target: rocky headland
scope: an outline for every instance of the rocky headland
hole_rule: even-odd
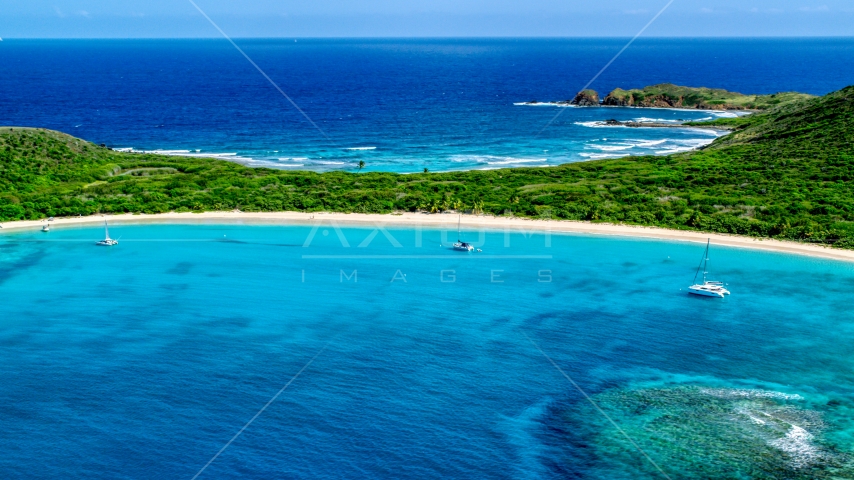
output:
[[[749,95],[718,89],[686,87],[669,84],[660,84],[638,89],[624,90],[619,88],[612,91],[603,99],[602,106],[624,106],[713,110],[764,110],[785,103],[812,98],[814,98],[810,95],[794,92],[788,92],[765,95]]]
[[[587,107],[592,106],[600,106],[601,104],[600,98],[598,94],[595,90],[588,89],[580,92],[571,100],[565,100],[550,102],[541,102],[534,100],[527,102],[520,103],[519,105],[545,105],[568,106],[583,106]]]
[[[619,88],[612,90],[602,101],[596,91],[588,89],[578,93],[573,99],[555,102],[526,102],[525,105],[589,106],[605,106],[715,110],[732,110],[755,111],[764,110],[783,104],[815,98],[811,95],[794,92],[786,92],[764,95],[743,94],[726,90],[701,87],[688,87],[671,84],[659,84],[638,89],[623,90]]]
[[[570,104],[574,105],[583,106],[600,106],[600,101],[598,93],[594,90],[587,89],[587,90],[580,91],[570,103]]]
[[[650,122],[632,121],[621,121],[614,119],[611,119],[601,122],[601,126],[617,127],[640,128],[707,128],[717,130],[730,130],[734,129],[734,126],[716,124],[712,125],[704,125],[700,122],[688,123],[690,124],[678,123]]]

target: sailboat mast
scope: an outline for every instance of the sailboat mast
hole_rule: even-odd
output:
[[[697,278],[699,275],[702,268],[703,274],[703,280],[705,284],[706,272],[706,267],[708,259],[708,254],[710,239],[707,242],[707,247],[702,258],[694,277],[693,283],[696,284]]]
[[[461,242],[461,215],[459,215],[458,218],[458,242]]]
[[[106,219],[105,220],[105,231],[106,239],[108,239],[110,238],[109,235],[108,227]]]
[[[707,242],[707,247],[705,252],[705,256],[704,271],[703,277],[704,285],[706,282],[706,275],[708,272],[709,251],[710,247],[710,239],[708,239]]]

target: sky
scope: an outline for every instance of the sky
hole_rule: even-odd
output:
[[[548,37],[633,36],[670,0],[260,0],[193,0],[232,37],[244,37]],[[218,34],[187,0],[0,0],[0,38],[215,38]],[[655,37],[738,36],[854,36],[854,0],[677,0],[650,26],[644,35]]]

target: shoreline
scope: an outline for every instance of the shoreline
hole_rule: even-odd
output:
[[[663,110],[684,111],[707,112],[715,112],[726,113],[743,112],[743,115],[736,116],[744,116],[761,112],[764,110],[740,108],[724,109],[689,107],[683,107],[667,106],[669,107],[655,106],[625,105],[607,105],[603,104],[595,105],[579,105],[570,103],[566,101],[546,101],[542,102],[514,102],[513,106],[549,106],[579,108],[626,108],[646,110]]]
[[[854,262],[854,250],[835,249],[830,247],[764,238],[758,238],[735,235],[666,229],[664,228],[563,220],[547,220],[507,217],[462,215],[462,225],[467,228],[475,227],[496,230],[511,229],[638,238],[697,243],[704,243],[709,239],[717,245],[783,253],[850,262]],[[58,218],[49,223],[52,228],[67,226],[100,226],[105,219],[112,225],[157,224],[234,224],[257,225],[309,225],[323,221],[355,226],[373,226],[377,224],[392,226],[412,226],[456,228],[457,214],[429,214],[425,213],[373,214],[314,212],[247,212],[229,211],[224,212],[99,215],[95,216]],[[32,221],[16,221],[0,224],[0,234],[30,230],[35,231],[40,230],[47,220]]]

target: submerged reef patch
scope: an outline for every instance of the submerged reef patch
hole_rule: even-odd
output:
[[[827,438],[833,427],[822,412],[798,395],[761,390],[692,386],[676,386],[660,388],[613,388],[593,396],[594,400],[634,442],[672,478],[815,479],[854,478],[854,457]],[[593,478],[660,478],[660,473],[626,438],[623,434],[588,403],[579,400],[549,420],[563,423],[561,431],[572,432],[570,443],[578,464],[584,465],[582,476]]]

